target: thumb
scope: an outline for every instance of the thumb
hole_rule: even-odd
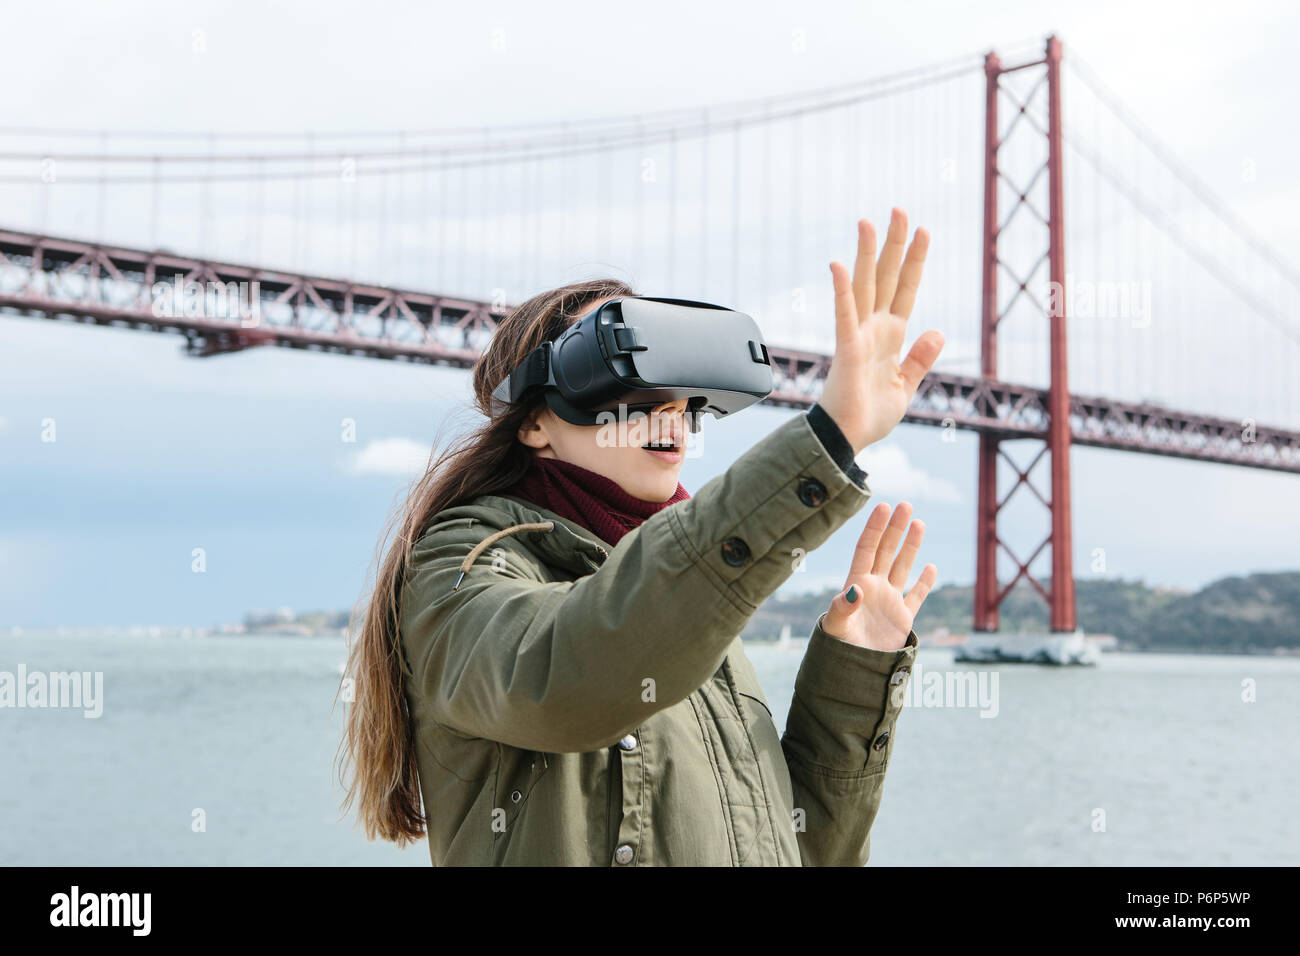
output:
[[[833,636],[842,636],[847,632],[849,621],[862,605],[862,589],[855,584],[851,584],[847,589],[839,594],[832,600],[830,608],[823,617],[823,631]]]
[[[942,333],[936,330],[927,330],[916,340],[901,364],[900,369],[910,394],[914,394],[922,380],[934,365],[945,343],[945,339]]]

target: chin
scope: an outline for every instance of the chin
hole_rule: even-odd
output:
[[[641,500],[658,503],[662,503],[668,500],[675,493],[678,483],[675,474],[673,481],[669,484],[661,480],[656,482],[649,486],[638,487],[633,494]]]
[[[671,498],[676,491],[678,486],[677,474],[674,474],[672,483],[662,488],[657,489],[658,493],[655,500],[659,502],[664,502]]]

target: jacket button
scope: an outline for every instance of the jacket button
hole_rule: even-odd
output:
[[[724,561],[730,566],[737,567],[743,565],[750,555],[749,547],[741,538],[733,537],[727,539],[722,543],[721,552]]]
[[[886,745],[890,734],[886,731],[879,736],[874,742],[872,746],[873,750],[878,751],[882,750]]]
[[[632,860],[634,856],[633,848],[629,845],[625,844],[618,847],[615,853],[615,859],[617,863],[624,865],[629,864]]]
[[[619,745],[623,751],[631,751],[635,749],[638,742],[634,734],[628,734],[620,740]]]
[[[522,793],[518,790],[516,790],[511,793],[510,798],[514,803],[518,803],[522,798]]]
[[[890,682],[891,686],[906,681],[909,670],[906,668],[900,668],[893,673]]]
[[[825,486],[815,478],[805,478],[799,482],[798,491],[798,496],[802,503],[810,507],[817,507],[826,501],[827,493]]]

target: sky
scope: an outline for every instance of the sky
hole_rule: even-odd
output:
[[[0,70],[10,91],[0,126],[112,129],[391,129],[575,118],[696,105],[840,83],[999,45],[1023,47],[1056,30],[1160,137],[1283,257],[1300,263],[1300,191],[1293,173],[1300,155],[1287,78],[1300,30],[1300,15],[1279,3],[1186,8],[1162,3],[662,4],[629,9],[597,4],[98,4],[10,7],[0,45]],[[361,599],[380,530],[440,428],[472,422],[465,372],[269,349],[197,360],[182,355],[179,338],[0,315],[0,627],[213,626],[262,608],[339,609]],[[1228,575],[1299,567],[1300,516],[1294,476],[1078,447],[1073,455],[1075,573],[1191,589]],[[879,500],[910,500],[929,527],[923,557],[939,566],[941,583],[970,583],[974,558],[975,438],[966,432],[947,442],[938,429],[904,426],[859,457]],[[686,463],[681,482],[693,493],[794,411],[756,408],[723,422],[706,421],[702,454]],[[786,586],[793,591],[841,585],[861,521],[842,528]],[[1014,548],[1027,556],[1047,530],[1043,510],[1021,494],[1003,522]],[[790,32],[805,29],[811,56],[788,56]],[[193,31],[204,31],[207,56],[194,62]],[[510,55],[492,57],[492,42],[503,30]],[[343,441],[342,420],[356,421],[356,442]],[[191,570],[195,548],[203,549],[206,571]],[[57,440],[41,440],[52,419]]]

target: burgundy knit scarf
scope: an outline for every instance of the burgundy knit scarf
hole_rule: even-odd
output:
[[[690,495],[680,483],[672,497],[663,502],[645,502],[630,495],[611,479],[573,463],[557,458],[545,458],[534,455],[528,471],[520,481],[502,493],[517,496],[575,522],[611,545],[616,545],[623,535],[640,525],[646,518],[679,501],[688,499]]]

